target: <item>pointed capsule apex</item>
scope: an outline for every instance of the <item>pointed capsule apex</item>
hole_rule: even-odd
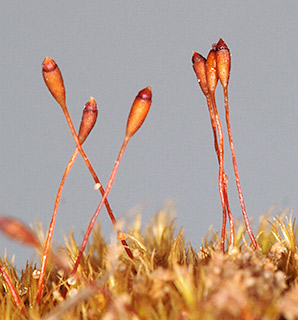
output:
[[[228,48],[226,44],[221,37],[216,45],[216,50],[219,50],[228,49]]]
[[[193,50],[192,59],[191,60],[193,64],[197,61],[205,57],[202,56],[202,55],[194,51]]]
[[[92,96],[89,101],[85,104],[83,111],[81,122],[78,135],[80,143],[81,145],[84,142],[93,128],[97,119],[97,115],[98,113],[97,108],[97,104],[94,98]]]
[[[217,42],[216,48],[216,52],[217,70],[218,76],[221,83],[224,88],[228,86],[230,74],[231,62],[230,52],[225,42],[221,39]]]
[[[49,90],[53,96],[56,101],[62,106],[60,107],[65,107],[65,90],[62,75],[60,70],[58,66],[52,58],[46,57],[43,62],[42,65],[42,72],[44,80]]]
[[[141,126],[145,119],[149,111],[151,104],[152,100],[152,95],[151,86],[148,86],[139,92],[134,101],[131,108],[127,123],[126,129],[126,133],[125,135],[126,139],[130,139]]]

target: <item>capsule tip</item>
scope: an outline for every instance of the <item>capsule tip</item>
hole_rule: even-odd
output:
[[[97,111],[97,104],[94,98],[95,97],[90,97],[89,101],[85,104],[85,106],[84,111],[88,111],[89,112],[93,111]]]
[[[42,67],[43,71],[46,72],[50,72],[54,70],[57,66],[57,65],[54,60],[48,57],[47,57],[43,60]]]
[[[228,49],[227,45],[226,44],[223,40],[221,37],[216,45],[216,49],[217,51],[221,50]]]
[[[139,92],[138,95],[138,97],[142,99],[143,100],[149,100],[149,102],[152,98],[152,91],[151,86],[149,86]]]
[[[193,50],[192,61],[193,65],[196,61],[200,61],[202,59],[206,60],[205,59],[201,54],[200,54],[194,51]]]

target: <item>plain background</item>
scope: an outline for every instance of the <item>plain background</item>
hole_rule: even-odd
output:
[[[197,250],[210,225],[219,231],[221,224],[221,210],[217,182],[218,168],[208,110],[192,69],[191,58],[193,50],[207,56],[212,44],[222,37],[230,48],[232,56],[232,65],[229,89],[231,122],[241,182],[248,214],[256,227],[260,217],[274,204],[274,214],[287,208],[293,209],[296,217],[298,203],[297,190],[298,128],[297,124],[298,90],[297,3],[293,2],[272,1],[22,1],[2,1],[0,10],[1,58],[0,94],[1,98],[0,135],[1,159],[0,214],[17,217],[32,226],[37,218],[46,230],[50,222],[57,190],[65,167],[75,147],[62,112],[46,88],[41,75],[41,63],[45,56],[54,58],[62,70],[67,96],[67,104],[74,123],[78,129],[84,104],[93,96],[98,103],[99,113],[97,124],[85,143],[84,148],[102,183],[106,184],[123,140],[127,118],[132,102],[139,90],[151,84],[153,93],[153,103],[145,123],[129,143],[109,198],[112,207],[116,216],[126,221],[133,218],[128,212],[141,212],[144,225],[169,200],[174,200],[178,230],[183,226],[187,238]],[[100,199],[98,192],[93,190],[93,180],[79,156],[65,185],[54,235],[54,242],[63,240],[62,233],[72,229],[79,243]],[[225,135],[225,165],[229,180],[229,195],[234,217],[242,218],[232,167],[227,136]],[[9,258],[16,254],[16,264],[25,267],[25,260],[35,258],[34,252],[1,236],[0,255],[4,255],[5,247]],[[113,229],[104,208],[98,218],[108,242]],[[222,88],[218,85],[217,100],[224,125]]]

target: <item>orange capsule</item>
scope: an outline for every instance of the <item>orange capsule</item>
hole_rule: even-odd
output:
[[[222,85],[224,88],[228,86],[230,74],[231,62],[230,50],[228,48],[225,42],[221,39],[217,42],[216,49],[216,54],[217,70],[218,76]]]
[[[149,86],[139,92],[134,101],[131,108],[127,123],[125,138],[130,139],[141,126],[145,119],[149,111],[151,105],[152,99],[151,101],[152,97],[151,87]]]
[[[49,90],[57,102],[63,107],[65,106],[65,89],[63,80],[61,72],[59,68],[53,59],[46,57],[43,62],[42,65],[42,72],[44,80]]]
[[[193,52],[193,54],[192,58],[194,73],[195,71],[198,81],[198,82],[204,95],[207,96],[208,94],[208,89],[206,71],[206,60],[203,56],[196,52]]]
[[[207,81],[209,93],[214,93],[217,85],[218,79],[217,71],[216,58],[216,53],[214,49],[211,49],[208,55],[206,63],[206,69]]]
[[[41,245],[40,244],[36,236],[24,223],[19,220],[15,218],[10,217],[0,216],[0,230],[7,236],[13,239],[14,240],[22,242],[24,244],[29,245],[34,247],[38,247]]]
[[[90,99],[85,105],[83,112],[80,126],[78,135],[80,143],[81,145],[85,141],[88,136],[90,132],[93,128],[97,119],[98,112],[97,108],[97,104],[94,98],[92,96]]]

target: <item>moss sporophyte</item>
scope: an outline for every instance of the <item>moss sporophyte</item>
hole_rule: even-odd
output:
[[[298,299],[297,283],[298,265],[297,230],[294,219],[283,214],[269,221],[269,215],[261,217],[257,241],[249,223],[240,182],[230,122],[228,92],[231,64],[230,50],[221,38],[211,49],[206,59],[200,54],[194,51],[191,60],[200,87],[206,99],[213,135],[213,142],[218,163],[218,185],[222,214],[222,225],[220,235],[209,230],[200,249],[196,250],[185,240],[182,229],[176,234],[172,205],[165,206],[147,226],[145,231],[141,231],[141,217],[137,214],[132,225],[124,232],[117,221],[108,200],[123,154],[130,140],[142,125],[150,109],[152,101],[152,91],[150,86],[139,91],[132,104],[128,117],[124,138],[116,161],[105,190],[82,146],[95,125],[98,113],[97,104],[93,97],[85,104],[78,133],[76,133],[66,103],[66,92],[61,71],[53,59],[46,57],[42,64],[42,73],[46,86],[62,109],[76,146],[63,174],[57,193],[52,216],[46,236],[38,223],[35,231],[17,218],[0,216],[0,229],[7,236],[34,248],[41,260],[40,268],[29,262],[19,276],[10,260],[5,257],[0,259],[0,319],[34,319],[38,320],[69,319],[243,319],[298,319],[297,307]],[[52,240],[60,202],[65,182],[79,153],[82,157],[93,178],[96,188],[101,192],[101,199],[89,223],[81,244],[77,244],[71,231],[65,239],[65,244],[53,249]],[[215,96],[218,79],[223,88],[226,124],[235,177],[244,224],[234,221],[228,198],[228,180],[224,166],[224,137]],[[109,245],[104,239],[96,220],[104,204],[118,236]],[[226,229],[228,216],[230,229],[229,240]],[[246,242],[246,231],[252,244]],[[230,248],[225,249],[226,240]]]

